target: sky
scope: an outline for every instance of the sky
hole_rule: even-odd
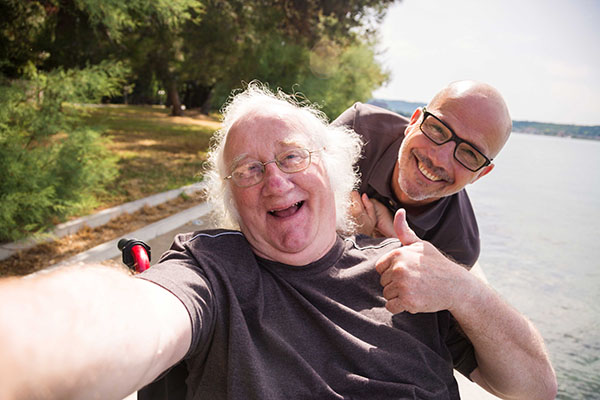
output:
[[[411,101],[427,103],[436,92],[450,82],[462,79],[473,79],[486,82],[497,88],[504,96],[513,119],[564,124],[600,125],[600,0],[403,0],[390,7],[380,28],[379,62],[392,74],[388,84],[372,93],[374,98]]]

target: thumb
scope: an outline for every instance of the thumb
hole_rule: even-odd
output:
[[[396,213],[394,219],[394,230],[396,235],[399,239],[403,245],[409,245],[414,243],[420,241],[420,239],[409,226],[406,220],[406,211],[403,209],[399,209]]]

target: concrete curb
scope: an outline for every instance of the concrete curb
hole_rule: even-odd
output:
[[[104,243],[61,262],[49,267],[53,268],[80,262],[98,262],[119,256],[120,252],[117,247],[117,243],[122,237],[135,238],[144,241],[148,241],[153,239],[172,230],[204,215],[211,211],[212,207],[207,203],[203,203],[146,226],[140,229]]]
[[[28,249],[38,244],[54,240],[77,232],[84,226],[92,228],[106,224],[112,219],[124,213],[131,213],[140,209],[145,206],[155,206],[175,198],[182,193],[190,194],[202,190],[205,184],[201,182],[164,192],[156,194],[148,197],[103,210],[95,214],[83,217],[57,225],[54,230],[38,239],[26,239],[19,241],[0,245],[0,260],[4,260],[20,250]]]

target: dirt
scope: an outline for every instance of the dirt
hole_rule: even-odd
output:
[[[56,240],[39,244],[31,248],[23,250],[0,262],[0,276],[16,276],[25,275],[45,268],[105,242],[117,238],[141,228],[149,224],[162,219],[196,205],[204,201],[200,192],[184,197],[180,196],[162,204],[153,207],[145,206],[132,214],[123,214],[110,220],[107,224],[93,228],[85,226],[74,234],[65,236]]]

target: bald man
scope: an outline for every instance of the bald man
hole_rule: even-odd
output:
[[[355,192],[353,212],[362,232],[371,235],[393,236],[392,217],[400,207],[406,210],[409,225],[419,237],[430,242],[452,259],[469,269],[477,260],[480,250],[478,226],[465,186],[476,181],[493,170],[493,160],[504,146],[511,132],[512,122],[506,105],[500,93],[490,85],[474,81],[458,81],[450,84],[439,92],[426,107],[415,110],[410,119],[373,105],[357,103],[340,115],[332,124],[348,126],[361,135],[365,143],[361,160],[357,163],[361,174],[360,196]]]

